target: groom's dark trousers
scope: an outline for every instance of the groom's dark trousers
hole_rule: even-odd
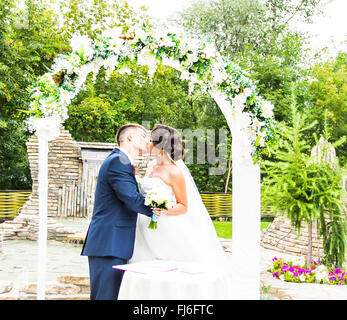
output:
[[[92,217],[84,243],[81,254],[88,257],[90,280],[90,298],[100,300],[113,300],[117,299],[124,271],[113,269],[111,266],[125,264],[130,259],[133,253],[137,218],[137,214],[141,213],[150,217],[153,213],[150,207],[144,205],[144,198],[139,192],[136,179],[130,162],[126,154],[116,147],[105,160],[100,168],[95,194],[94,208]]]

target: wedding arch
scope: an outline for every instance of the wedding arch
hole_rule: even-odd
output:
[[[232,190],[233,194],[232,207],[233,216],[232,233],[232,262],[233,286],[236,299],[259,299],[260,283],[260,170],[259,165],[261,150],[268,147],[268,143],[273,139],[273,105],[258,95],[254,84],[238,65],[219,54],[211,44],[196,45],[182,36],[163,29],[156,29],[145,23],[141,23],[134,27],[119,27],[104,31],[100,37],[93,41],[86,36],[75,35],[70,39],[71,53],[57,56],[50,71],[39,78],[31,89],[30,117],[26,122],[28,129],[37,134],[39,143],[39,185],[38,290],[37,299],[45,299],[45,285],[47,238],[48,156],[48,142],[59,136],[59,127],[68,117],[68,107],[72,100],[83,87],[87,77],[91,72],[94,80],[103,66],[107,81],[112,72],[131,73],[130,65],[135,64],[148,67],[148,75],[152,78],[159,62],[180,71],[180,79],[189,81],[189,91],[192,92],[196,84],[209,93],[223,112],[232,134]]]

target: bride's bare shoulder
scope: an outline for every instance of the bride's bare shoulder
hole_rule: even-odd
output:
[[[176,179],[180,180],[184,179],[184,176],[180,168],[175,165],[172,165],[170,168],[169,172],[170,176],[171,179],[174,180],[178,180]]]

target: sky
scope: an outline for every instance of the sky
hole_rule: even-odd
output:
[[[323,15],[313,19],[313,24],[297,23],[293,23],[292,27],[304,31],[306,31],[313,36],[309,45],[313,50],[327,46],[329,49],[326,55],[334,55],[339,49],[347,47],[347,44],[342,44],[342,42],[347,40],[347,0],[327,0],[328,2],[325,6]],[[192,0],[128,0],[128,3],[134,7],[144,5],[148,8],[148,14],[164,22],[167,17],[176,11],[181,10],[192,2]]]

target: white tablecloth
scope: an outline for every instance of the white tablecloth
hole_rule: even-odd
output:
[[[147,262],[141,262],[134,264],[125,265],[125,268],[129,267],[132,271],[125,271],[122,282],[118,298],[120,300],[190,300],[197,299],[202,300],[206,299],[211,300],[229,299],[228,290],[227,279],[213,268],[193,263],[153,261]]]

